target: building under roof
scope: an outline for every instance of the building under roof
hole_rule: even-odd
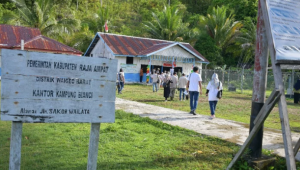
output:
[[[144,73],[146,73],[146,67],[151,63],[152,70],[169,71],[171,68],[173,63],[175,62],[175,72],[179,71],[186,73],[190,73],[193,66],[198,66],[202,69],[202,63],[209,63],[209,61],[196,50],[188,43],[184,43],[171,41],[162,40],[145,38],[121,35],[111,34],[106,33],[98,32],[95,36],[85,53],[84,56],[95,57],[118,59],[118,69],[123,68],[125,75],[126,81],[132,82],[136,82],[140,81],[139,78],[140,69],[143,69]],[[145,75],[143,80],[145,82]]]
[[[82,52],[79,51],[73,48],[63,44],[59,42],[49,38],[42,35],[39,29],[35,28],[24,27],[20,26],[16,26],[0,24],[0,49],[20,49],[21,47],[21,40],[24,40],[24,50],[33,51],[45,52],[63,54],[78,55],[82,56]]]

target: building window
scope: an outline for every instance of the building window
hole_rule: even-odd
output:
[[[133,64],[133,57],[127,57],[126,60],[126,64]]]

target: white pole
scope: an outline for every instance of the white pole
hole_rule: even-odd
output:
[[[10,151],[9,166],[9,170],[20,170],[21,164],[21,152],[22,130],[22,122],[18,122],[14,121],[12,123],[11,132],[11,136]],[[21,43],[21,50],[24,50],[24,41],[22,38]]]
[[[229,79],[230,81],[230,69],[229,67],[228,74],[228,89],[230,85]]]
[[[21,43],[21,50],[24,50],[24,40],[22,38]]]
[[[243,81],[244,73],[244,69],[246,65],[244,65],[243,68],[241,78],[241,93],[243,93]]]
[[[291,89],[290,87],[291,93],[292,91],[293,93],[294,80],[295,74],[295,70],[294,67],[292,71],[291,82]],[[292,93],[290,94],[290,98],[292,98]]]
[[[91,126],[90,139],[89,144],[88,159],[87,170],[96,170],[97,168],[97,163],[98,149],[99,139],[100,127],[100,123],[92,123]]]
[[[205,81],[207,81],[207,65],[209,64],[206,64],[205,67],[205,79],[204,80],[206,84],[209,84]]]
[[[22,132],[22,122],[14,122],[13,120],[11,130],[11,137],[10,142],[11,140],[10,147],[10,153],[9,166],[9,170],[20,170],[21,164],[21,150]]]

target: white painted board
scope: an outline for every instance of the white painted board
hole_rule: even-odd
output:
[[[300,61],[300,4],[300,0],[267,0],[267,7],[270,23],[273,40],[276,52],[276,60],[283,61]]]
[[[16,121],[42,123],[74,122],[93,123],[114,122],[115,118],[115,98],[117,67],[117,60],[98,58],[82,57],[47,53],[43,53],[13,50],[2,50],[2,72],[1,95],[1,120],[10,121]]]

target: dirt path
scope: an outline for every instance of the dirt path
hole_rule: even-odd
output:
[[[116,109],[120,109],[134,114],[143,117],[148,117],[155,120],[161,121],[168,124],[192,130],[205,135],[217,137],[237,144],[242,145],[248,136],[249,132],[249,128],[248,124],[246,124],[224,119],[216,118],[212,120],[208,120],[209,116],[199,115],[192,115],[186,112],[165,108],[137,102],[118,98],[116,100]],[[273,150],[277,154],[284,157],[284,149],[282,135],[280,130],[265,128],[264,130],[263,149]],[[292,136],[294,146],[300,136],[300,133],[293,133]],[[300,162],[300,156],[299,151],[296,158]]]

